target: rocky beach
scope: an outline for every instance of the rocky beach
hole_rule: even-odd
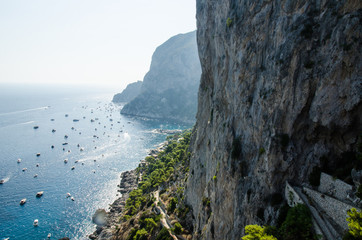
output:
[[[109,205],[109,211],[107,212],[103,209],[98,209],[93,216],[92,220],[97,226],[96,231],[89,235],[89,239],[95,240],[96,239],[100,240],[105,239],[109,239],[112,237],[112,233],[115,228],[115,226],[119,223],[119,219],[124,208],[127,200],[131,191],[137,188],[139,180],[139,176],[136,169],[133,170],[122,172],[120,176],[121,180],[119,186],[118,192],[122,195],[113,202],[113,203]],[[163,150],[167,143],[168,142],[163,142],[156,148],[149,151],[148,156],[157,156],[159,152]],[[140,161],[140,165],[146,164],[144,159]]]

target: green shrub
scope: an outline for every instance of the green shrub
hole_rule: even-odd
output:
[[[180,223],[176,222],[174,226],[173,230],[176,235],[178,235],[182,233],[182,227]]]
[[[266,233],[265,228],[257,225],[247,225],[245,228],[245,234],[248,234],[243,237],[242,236],[242,240],[277,240],[275,237]]]
[[[176,206],[178,202],[177,198],[172,198],[169,203],[167,210],[168,213],[173,213],[176,208]]]
[[[346,220],[347,220],[348,224],[348,230],[350,234],[351,235],[357,239],[361,239],[362,235],[362,212],[357,210],[354,208],[351,209],[347,211],[348,216]]]
[[[155,240],[173,240],[173,239],[169,233],[169,231],[165,228],[163,227],[156,237]]]
[[[262,146],[259,150],[259,155],[261,155],[265,153],[265,150]]]
[[[135,237],[134,235],[133,240],[147,240],[148,233],[145,229],[141,229],[137,231]]]
[[[227,19],[226,23],[227,27],[231,27],[231,26],[233,22],[234,21],[230,18],[227,18]]]
[[[217,180],[217,176],[215,174],[213,177],[214,182],[215,181]]]
[[[283,223],[280,229],[280,234],[284,240],[312,240],[316,238],[313,234],[312,223],[312,218],[309,210],[304,204],[298,204],[294,207],[289,209],[286,219]]]
[[[321,168],[317,166],[315,166],[312,170],[309,176],[309,182],[312,186],[316,186],[316,187],[320,185]]]

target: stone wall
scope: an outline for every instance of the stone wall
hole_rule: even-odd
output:
[[[323,173],[322,172],[320,179],[320,184],[317,191],[327,194],[336,198],[342,201],[347,200],[347,193],[352,190],[352,186],[338,179],[335,179],[331,176],[327,174]]]
[[[304,204],[303,200],[301,198],[295,190],[290,186],[288,182],[286,184],[284,195],[285,193],[285,199],[286,199],[289,206],[292,207],[296,206],[298,204]]]
[[[347,223],[346,219],[348,216],[346,211],[354,207],[338,200],[318,192],[308,188],[304,187],[303,189],[307,196],[309,196],[315,203],[321,209],[329,216],[335,221],[335,223],[345,230],[349,229]]]

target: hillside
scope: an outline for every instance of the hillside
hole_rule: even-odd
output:
[[[117,103],[127,103],[131,101],[136,97],[138,96],[141,91],[142,83],[142,81],[138,81],[133,83],[128,84],[126,88],[120,93],[114,95],[112,102]]]
[[[144,76],[140,94],[121,109],[121,114],[163,119],[170,119],[183,122],[194,122],[197,108],[197,95],[201,71],[196,42],[196,32],[194,31],[189,33],[176,35],[168,40],[157,48],[153,55],[149,72]]]

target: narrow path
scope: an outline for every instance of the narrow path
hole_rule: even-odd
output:
[[[156,199],[154,203],[156,208],[158,209],[161,215],[162,216],[160,220],[162,225],[168,230],[171,236],[174,240],[178,240],[178,239],[171,231],[172,226],[169,223],[166,218],[168,217],[166,213],[165,212],[162,207],[158,206],[158,202],[161,201],[159,197],[159,190],[157,190],[154,194],[155,199]]]

